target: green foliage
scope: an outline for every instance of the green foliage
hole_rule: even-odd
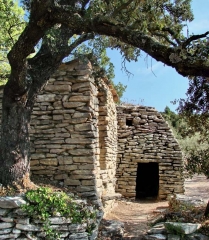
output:
[[[209,146],[208,139],[206,135],[207,131],[202,131],[206,127],[207,121],[203,124],[202,120],[197,121],[201,116],[190,115],[190,119],[186,118],[184,114],[177,114],[172,112],[167,106],[162,114],[170,126],[173,130],[174,134],[177,139],[184,154],[184,169],[190,177],[195,174],[203,174],[209,178]]]
[[[120,101],[120,100],[122,97],[127,87],[127,85],[124,85],[120,82],[116,84],[113,82],[112,82],[115,89],[117,93],[119,98],[119,103]]]
[[[184,233],[181,227],[180,226],[176,226],[170,223],[166,222],[165,225],[166,228],[170,234],[172,234],[177,235],[181,237],[181,239],[183,239],[185,234]]]
[[[204,221],[206,222],[202,223],[201,228],[197,231],[199,232],[205,235],[205,236],[209,236],[209,222],[208,221]]]
[[[97,36],[92,40],[88,41],[88,44],[82,44],[78,47],[75,50],[70,56],[65,59],[65,61],[68,61],[75,58],[79,58],[84,59],[82,58],[86,57],[90,60],[92,65],[94,69],[94,73],[96,77],[106,77],[108,80],[114,87],[118,95],[119,99],[121,99],[127,87],[120,82],[118,84],[114,83],[114,76],[115,78],[114,70],[114,66],[110,59],[107,55],[106,48],[108,45],[108,39],[105,37],[101,37]],[[78,40],[78,36],[74,35],[70,42],[72,44],[77,38]]]
[[[193,204],[186,201],[185,202],[177,200],[176,196],[171,196],[169,199],[169,212],[166,213],[165,217],[167,222],[175,222],[194,223],[199,223],[201,224],[201,228],[196,231],[200,233],[201,233],[207,236],[208,236],[209,232],[209,224],[207,218],[203,218],[203,213],[205,210],[205,204],[200,205],[198,206]],[[181,236],[181,230],[177,228],[169,227],[168,225],[168,229],[175,234],[174,232],[179,233]]]
[[[180,141],[187,135],[184,135],[184,132],[187,127],[185,122],[181,117],[180,115],[175,113],[176,112],[171,111],[169,107],[167,105],[164,110],[165,111],[161,113],[163,117],[167,122],[173,131],[173,132],[177,140]],[[181,145],[181,148],[183,148],[183,145]]]
[[[185,164],[185,169],[190,176],[194,175],[195,173],[199,174],[203,174],[209,178],[209,153],[208,144],[206,149],[197,148],[188,150],[188,151]]]
[[[6,80],[9,74],[10,70],[10,66],[7,59],[7,54],[11,48],[17,40],[20,34],[25,26],[25,23],[23,18],[24,12],[22,8],[18,6],[18,2],[17,1],[9,0],[0,0],[0,81]]]
[[[187,146],[186,153],[186,169],[191,176],[195,173],[199,173],[198,174],[202,173],[209,177],[209,137],[208,139],[209,131],[209,116],[208,112],[209,106],[209,86],[208,79],[204,77],[190,77],[189,87],[187,91],[187,99],[180,99],[179,102],[178,112],[181,117],[186,124],[187,128],[184,129],[184,136],[190,136],[191,140],[198,136],[197,143],[195,147]],[[208,55],[209,49],[208,49],[206,54]]]
[[[120,82],[116,84],[113,80],[115,76],[114,71],[114,65],[110,62],[110,58],[108,57],[106,53],[106,49],[103,49],[100,55],[100,57],[97,64],[99,65],[100,69],[103,69],[105,75],[108,79],[115,89],[118,95],[119,99],[119,102],[122,97],[127,87],[128,86],[124,85]]]
[[[166,106],[163,113],[162,114],[162,115],[167,122],[168,122],[171,127],[172,125],[172,128],[177,129],[179,128],[181,124],[181,120],[180,118],[175,112],[171,111],[169,107],[167,106]]]
[[[207,78],[203,77],[193,77],[195,78],[191,78],[189,83],[189,87],[187,91],[187,98],[185,99],[180,99],[179,102],[178,112],[187,123],[189,127],[187,134],[193,134],[198,131],[201,135],[202,139],[206,139],[207,140],[209,132],[209,116],[208,112],[209,106],[209,83]]]
[[[95,0],[89,2],[87,6],[82,4],[89,1],[81,1],[73,1],[78,10],[80,8],[85,9],[85,17],[87,20],[99,16],[102,20],[102,16],[106,17],[114,24],[118,26],[124,26],[128,29],[136,31],[140,31],[148,36],[152,37],[159,41],[159,42],[168,46],[172,45],[174,46],[178,45],[180,41],[184,39],[183,35],[181,33],[186,21],[190,21],[193,20],[193,15],[190,8],[190,0],[181,0],[175,1],[161,0],[143,1],[139,0],[133,1],[122,0],[108,1]],[[106,48],[117,49],[119,50],[124,60],[123,65],[126,71],[125,61],[137,61],[140,54],[140,49],[128,44],[128,41],[124,42],[117,38],[110,36],[96,35],[87,43],[83,43],[76,47],[73,52],[70,53],[70,57],[77,57],[83,54],[91,54],[93,63],[95,59],[95,65],[100,67],[99,74],[105,74],[110,81],[112,81],[114,77],[114,67],[110,61],[106,54]],[[120,83],[115,85],[117,93],[121,97],[127,87]],[[74,34],[69,40],[69,45],[71,45],[81,36]],[[30,0],[23,0],[22,2],[27,9],[30,10]],[[53,34],[49,32],[47,33],[49,38],[54,38],[58,31],[56,28]],[[53,47],[53,40],[50,46]],[[66,5],[65,1],[62,3]]]
[[[169,203],[168,201],[169,206],[169,210],[173,212],[183,212],[190,211],[195,208],[194,207],[191,203],[185,201],[185,202],[180,201],[176,198],[175,194],[174,196],[170,196],[169,199]],[[175,221],[179,222],[178,218],[177,220],[176,218]]]
[[[53,230],[50,226],[50,222],[49,217],[59,216],[64,217],[70,219],[72,223],[82,223],[86,222],[88,225],[88,231],[91,232],[95,225],[91,222],[89,222],[89,219],[96,219],[96,211],[93,209],[91,209],[86,205],[82,203],[79,204],[64,192],[56,192],[49,188],[41,187],[35,190],[30,190],[26,192],[26,198],[27,204],[22,205],[22,209],[27,212],[28,215],[33,218],[38,219],[44,222],[44,231],[46,235],[47,239],[58,239],[59,233]]]
[[[117,24],[124,24],[131,29],[136,29],[145,33],[149,35],[154,36],[159,39],[163,43],[170,44],[174,39],[174,43],[177,38],[184,38],[179,34],[184,26],[184,21],[189,21],[193,20],[193,15],[190,8],[190,4],[191,0],[183,0],[173,1],[161,0],[143,1],[139,0],[133,1],[122,0],[118,1],[104,1],[98,0],[93,2],[88,10],[89,17],[96,14],[108,14],[113,22]],[[116,41],[118,46],[127,58],[132,55],[131,53],[134,48],[126,44],[122,43],[115,39],[112,39],[112,45],[116,45]],[[169,29],[172,34],[169,34]]]
[[[79,13],[79,9],[86,10],[84,15],[87,20],[92,19],[97,16],[101,17],[102,16],[107,17],[114,24],[118,26],[124,26],[128,29],[136,31],[141,31],[141,33],[145,34],[168,46],[176,46],[185,39],[182,34],[182,30],[186,23],[186,21],[193,21],[193,15],[190,6],[191,0],[184,0],[172,1],[164,0],[140,1],[142,0],[130,1],[125,0],[105,1],[98,0],[90,1],[74,0],[68,7],[67,2],[61,0],[59,4],[63,4],[65,9],[66,7],[73,8],[73,4]],[[100,73],[104,73],[111,82],[114,77],[114,67],[110,61],[106,54],[106,48],[118,49],[121,53],[124,60],[124,69],[125,67],[125,60],[130,61],[136,61],[140,55],[140,49],[129,44],[128,41],[124,42],[117,38],[111,36],[95,35],[87,44],[82,43],[73,50],[70,57],[74,56],[76,57],[82,54],[90,54],[96,58],[96,65],[100,66]],[[47,32],[47,37],[52,40],[48,44],[49,48],[54,48],[53,52],[57,50],[53,45],[53,41],[56,37],[58,33],[58,27]],[[127,87],[120,83],[114,86],[120,98]],[[29,12],[32,5],[30,0],[22,0],[23,5]],[[69,38],[69,45],[72,45],[75,41],[79,39],[80,35],[75,34]],[[193,44],[188,51],[196,51]],[[182,53],[184,55],[183,50]]]

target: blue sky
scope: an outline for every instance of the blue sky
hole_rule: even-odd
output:
[[[119,52],[115,50],[114,51],[108,50],[108,55],[113,63],[115,67],[115,76],[114,83],[120,82],[127,86],[127,89],[122,99],[125,102],[147,106],[155,107],[159,111],[163,111],[166,106],[170,106],[170,109],[174,111],[177,107],[177,105],[173,105],[170,101],[181,98],[185,98],[185,93],[187,89],[188,85],[188,79],[179,75],[175,70],[170,67],[165,66],[161,63],[154,60],[144,54],[141,57],[138,62],[132,62],[126,64],[127,68],[133,75],[128,78],[125,72],[121,70],[121,56]],[[209,31],[209,16],[208,12],[209,6],[209,0],[192,0],[192,7],[194,15],[194,22],[188,23],[189,29],[189,33],[199,34],[204,32]]]

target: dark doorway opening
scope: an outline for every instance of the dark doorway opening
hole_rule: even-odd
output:
[[[126,119],[126,125],[129,126],[133,126],[133,119]]]
[[[137,175],[136,182],[136,199],[152,198],[156,198],[158,196],[159,186],[159,168],[158,163],[155,163],[152,162],[148,163],[138,163]]]

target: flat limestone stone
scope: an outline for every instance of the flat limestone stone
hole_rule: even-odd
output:
[[[0,230],[0,235],[4,235],[12,232],[12,228],[6,228],[8,229],[4,229]],[[0,239],[1,239],[1,238],[0,237]]]
[[[209,236],[206,236],[202,234],[198,233],[192,233],[194,234],[186,235],[186,236],[185,240],[209,240]]]
[[[11,208],[9,209],[15,208],[19,208],[22,204],[26,204],[26,202],[20,197],[1,197],[0,200],[0,208]]]
[[[169,229],[172,229],[178,233],[178,232],[182,234],[191,234],[193,233],[201,227],[201,224],[187,223],[171,222],[165,222],[164,224],[166,229],[169,231]]]
[[[85,233],[74,233],[70,235],[69,234],[68,240],[75,240],[79,239],[84,240],[88,240],[88,233],[84,232]]]
[[[158,224],[156,225],[150,229],[149,229],[147,233],[150,234],[162,234],[166,233],[166,229],[164,225],[165,224]]]
[[[168,238],[166,239],[171,240],[180,240],[181,239],[180,236],[172,234],[168,234]]]
[[[12,228],[15,224],[16,223],[11,223],[3,222],[1,223],[0,224],[0,229],[2,230],[3,229]]]
[[[28,232],[31,231],[41,231],[41,227],[36,226],[31,224],[18,224],[20,223],[16,224],[16,228],[21,230],[28,231]]]
[[[0,216],[5,216],[8,212],[10,210],[6,209],[0,209]]]
[[[161,234],[152,234],[154,235],[150,235],[146,236],[146,240],[166,240],[167,238],[165,235]]]
[[[11,233],[6,235],[2,235],[1,234],[0,239],[16,239],[20,236],[20,232],[19,234],[15,234]]]

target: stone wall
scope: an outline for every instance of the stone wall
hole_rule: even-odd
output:
[[[116,104],[113,104],[113,97],[117,102],[117,96],[111,86],[106,85],[107,79],[103,79],[103,81],[98,81],[98,87],[99,95],[98,93],[99,105],[98,127],[99,133],[99,145],[100,153],[99,157],[100,171],[100,175],[103,187],[102,191],[102,195],[103,205],[107,213],[111,209],[114,203],[115,198],[120,197],[120,195],[116,194],[115,191],[116,178],[115,177],[116,170],[117,150],[117,117]]]
[[[30,139],[31,137],[31,167],[32,179],[38,180],[46,183],[57,184],[65,187],[83,197],[86,197],[96,204],[100,204],[101,195],[114,194],[115,190],[115,171],[117,148],[117,132],[116,109],[114,101],[115,93],[112,93],[105,80],[92,77],[93,71],[90,63],[86,63],[75,60],[68,63],[62,64],[52,77],[51,76],[43,90],[38,96],[33,112],[31,120]]]
[[[30,217],[21,209],[21,205],[26,203],[23,197],[0,197],[0,239],[41,239],[48,239],[44,231],[44,222],[36,218]],[[54,230],[60,234],[60,240],[68,239],[69,240],[76,240],[80,239],[85,240],[96,240],[98,232],[98,227],[102,217],[102,213],[97,211],[97,219],[93,220],[91,219],[87,220],[83,223],[72,223],[71,218],[59,217],[49,217],[50,224],[50,228]],[[91,233],[88,233],[88,223],[94,223],[94,228]],[[87,205],[86,201],[78,200],[79,204]],[[93,207],[89,206],[90,210]]]
[[[31,123],[31,166],[32,178],[41,178],[48,179],[52,183],[59,184],[67,187],[72,191],[77,193],[84,197],[88,197],[92,200],[98,200],[98,192],[101,192],[102,185],[99,181],[99,166],[97,165],[99,153],[98,138],[98,102],[97,95],[98,93],[94,78],[91,77],[92,71],[90,64],[81,64],[77,61],[74,61],[69,64],[62,64],[57,72],[51,77],[41,93],[38,95],[37,102],[34,107]]]
[[[117,170],[116,174],[117,182],[116,191],[127,197],[136,197],[136,184],[138,163],[145,163],[154,162],[159,164],[159,188],[158,197],[161,199],[165,199],[169,194],[178,193],[183,193],[183,178],[181,174],[182,162],[182,154],[178,143],[174,137],[171,130],[168,125],[159,113],[154,108],[139,106],[122,106],[117,107],[118,119],[118,149]]]

